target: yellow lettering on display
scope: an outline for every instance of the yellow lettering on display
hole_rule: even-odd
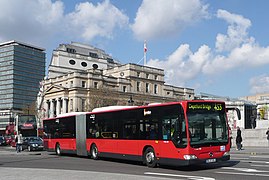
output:
[[[205,109],[209,111],[213,109],[212,108],[213,106],[209,104],[189,104],[189,109],[196,110],[201,109]],[[214,109],[214,110],[218,111],[221,111],[222,109],[222,104],[215,104]]]

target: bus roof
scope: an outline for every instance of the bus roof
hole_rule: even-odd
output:
[[[86,112],[71,112],[69,113],[59,114],[56,118],[64,117],[68,116],[72,116],[84,114],[88,113]]]
[[[104,107],[101,107],[93,109],[92,112],[101,112],[106,111],[117,110],[128,109],[137,107],[139,106],[108,106]]]
[[[209,100],[197,99],[195,100],[187,100],[171,102],[157,103],[152,103],[147,105],[137,106],[109,106],[97,108],[94,109],[90,112],[72,112],[58,115],[57,117],[44,119],[42,120],[46,120],[60,118],[64,117],[73,116],[84,114],[90,114],[106,112],[115,111],[126,110],[131,109],[144,108],[160,106],[164,106],[180,104],[186,104],[189,102],[218,102],[225,103],[224,101],[214,100]]]

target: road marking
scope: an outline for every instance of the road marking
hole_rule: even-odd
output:
[[[191,180],[215,180],[215,178],[208,177],[194,176],[184,175],[172,174],[160,173],[148,172],[143,173],[146,175],[152,175],[161,176],[176,177],[180,177],[187,178]]]
[[[246,160],[250,158],[248,158],[231,158],[231,160]]]
[[[246,161],[242,160],[242,162],[247,162],[256,163],[269,164],[269,162],[267,161]]]
[[[221,169],[236,170],[236,171],[249,172],[253,172],[260,173],[269,172],[269,171],[258,170],[256,169],[244,168],[240,168],[226,167],[222,167]]]
[[[238,175],[253,176],[262,176],[269,177],[269,174],[263,174],[249,173],[245,174],[247,173],[241,173],[227,172],[217,172],[215,173],[223,174]]]
[[[254,158],[259,158],[268,159],[269,157],[268,155],[264,156],[256,155],[258,156],[248,156]]]
[[[252,165],[250,166],[263,167],[269,167],[269,165]]]

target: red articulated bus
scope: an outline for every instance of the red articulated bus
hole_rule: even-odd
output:
[[[63,115],[60,117],[52,118],[43,120],[44,136],[44,144],[46,149],[50,151],[54,151],[59,155],[66,153],[76,154],[80,156],[89,156],[95,160],[101,157],[106,157],[131,160],[142,161],[149,167],[154,167],[158,164],[178,165],[188,165],[226,161],[230,159],[230,150],[229,131],[225,107],[225,103],[221,101],[203,100],[187,100],[185,101],[155,104],[144,106],[114,106],[94,109],[92,112],[82,112]]]

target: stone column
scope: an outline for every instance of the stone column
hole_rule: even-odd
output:
[[[49,102],[47,101],[45,101],[44,104],[45,118],[48,118],[49,116]]]
[[[74,98],[73,102],[74,100],[74,104],[73,111],[78,112],[79,112],[79,108],[80,110],[79,105],[79,98],[75,97],[77,98]]]
[[[61,115],[61,98],[57,98],[56,101],[56,115],[57,117],[60,113]]]
[[[54,111],[55,108],[54,103],[54,99],[51,99],[50,102],[50,118],[53,118],[55,116]]]
[[[67,113],[67,99],[68,101],[67,97],[63,97],[62,99],[63,103],[62,101],[63,105],[63,113],[62,111],[63,115],[65,113]]]

